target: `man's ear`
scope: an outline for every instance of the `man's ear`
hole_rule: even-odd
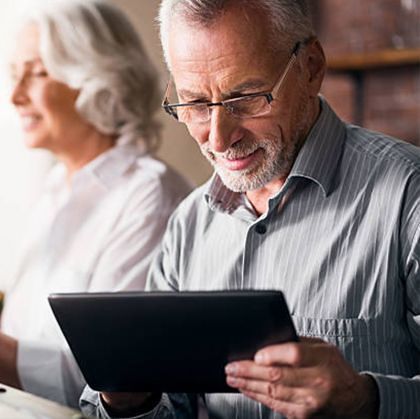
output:
[[[304,66],[303,70],[307,77],[306,79],[308,91],[310,97],[316,97],[319,93],[326,69],[326,60],[324,52],[319,40],[316,37],[314,40],[310,41],[307,45],[304,50]]]

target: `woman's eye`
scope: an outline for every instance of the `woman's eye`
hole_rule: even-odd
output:
[[[35,77],[47,77],[48,75],[47,71],[43,70],[35,70],[31,72],[31,75]]]

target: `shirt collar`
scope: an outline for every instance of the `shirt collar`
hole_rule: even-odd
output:
[[[135,162],[142,152],[135,144],[128,144],[124,145],[118,145],[103,153],[90,162],[74,175],[74,183],[84,181],[87,176],[91,177],[106,188],[111,187],[113,183],[119,179]]]
[[[345,138],[345,125],[338,117],[330,107],[324,98],[320,97],[321,112],[303,145],[298,155],[286,182],[289,183],[290,179],[297,178],[304,178],[314,182],[320,186],[323,192],[325,197],[330,193],[335,175],[342,152]],[[247,200],[244,194],[230,191],[223,183],[219,176],[215,172],[209,181],[204,196],[207,203],[212,210],[218,210],[224,212],[233,213],[239,206],[247,205]]]
[[[300,151],[289,175],[288,179],[299,177],[308,179],[318,184],[323,191],[325,198],[330,193],[343,149],[346,133],[345,125],[338,117],[323,98],[320,97],[321,112],[319,117],[311,130]]]
[[[215,211],[220,211],[229,213],[233,213],[236,209],[247,204],[247,200],[244,194],[240,193],[234,192],[226,187],[217,173],[214,173],[208,182],[208,186],[204,196],[205,199],[210,208]]]
[[[118,145],[101,154],[79,170],[74,173],[70,189],[77,188],[80,184],[83,187],[94,184],[106,189],[110,188],[135,162],[144,152],[134,144],[128,144],[124,145]],[[56,191],[61,189],[67,185],[66,177],[67,173],[65,167],[62,163],[58,163],[53,169],[47,182],[47,189],[51,191]]]

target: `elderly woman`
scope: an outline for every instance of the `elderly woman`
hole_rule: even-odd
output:
[[[19,34],[11,65],[14,85],[11,99],[21,119],[26,146],[50,150],[58,161],[48,179],[44,195],[33,213],[17,275],[12,288],[7,294],[1,320],[0,351],[0,382],[76,407],[84,382],[48,306],[47,297],[50,292],[78,292],[138,290],[144,286],[147,270],[174,207],[190,189],[182,178],[149,154],[157,147],[158,125],[154,119],[160,96],[156,72],[132,26],[123,13],[107,2],[96,0],[63,1],[28,18]]]

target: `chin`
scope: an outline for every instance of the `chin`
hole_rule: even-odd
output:
[[[29,133],[24,134],[24,143],[27,148],[36,149],[48,149],[48,139],[43,135],[37,135]]]
[[[31,139],[25,139],[24,142],[25,146],[30,149],[48,149],[43,142],[38,141]]]

